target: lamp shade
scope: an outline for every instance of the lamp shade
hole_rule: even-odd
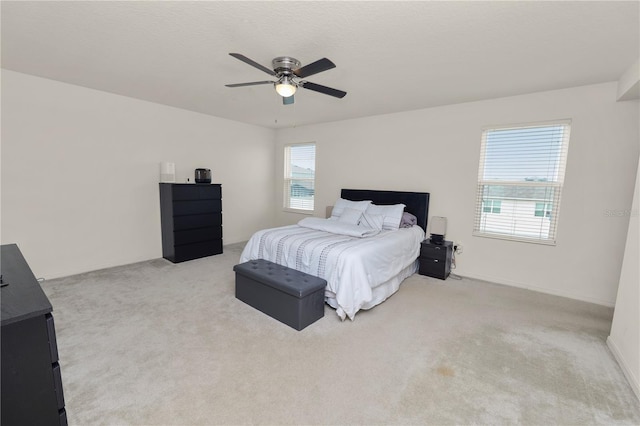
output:
[[[276,83],[275,89],[278,94],[283,97],[289,97],[295,94],[297,88],[295,84],[293,84],[289,78],[285,76]]]

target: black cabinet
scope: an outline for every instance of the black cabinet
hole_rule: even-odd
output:
[[[222,197],[220,184],[184,184],[160,183],[160,195],[163,257],[175,263],[222,253],[223,249],[222,230]]]
[[[67,425],[61,373],[60,369],[52,307],[50,303],[17,246],[16,244],[1,245],[0,271],[2,276],[1,304],[1,425]]]
[[[445,280],[450,274],[453,251],[453,242],[449,241],[445,241],[441,244],[433,244],[429,238],[421,243],[421,247],[419,261],[419,274],[433,277]]]

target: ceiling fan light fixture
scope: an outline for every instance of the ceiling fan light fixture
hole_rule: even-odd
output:
[[[275,85],[275,89],[277,93],[281,96],[286,98],[294,95],[297,89],[297,87],[291,79],[291,78],[287,76],[283,76]]]

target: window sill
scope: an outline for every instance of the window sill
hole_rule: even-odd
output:
[[[519,242],[551,246],[556,246],[556,240],[545,240],[530,238],[514,236],[498,234],[493,234],[477,232],[473,232],[472,236],[479,237],[488,238]]]
[[[283,208],[283,212],[299,214],[312,216],[314,213],[314,211],[312,210],[290,209],[292,208]]]

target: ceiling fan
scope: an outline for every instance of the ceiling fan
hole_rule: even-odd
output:
[[[314,91],[342,99],[346,94],[346,92],[310,82],[300,79],[337,67],[334,63],[325,57],[301,68],[301,64],[297,59],[290,57],[277,57],[272,60],[273,71],[270,69],[254,61],[239,53],[230,53],[228,54],[264,72],[277,78],[277,81],[261,81],[232,84],[227,84],[226,87],[240,87],[267,84],[273,84],[277,93],[282,96],[284,105],[289,105],[294,103],[294,95],[298,87]]]

